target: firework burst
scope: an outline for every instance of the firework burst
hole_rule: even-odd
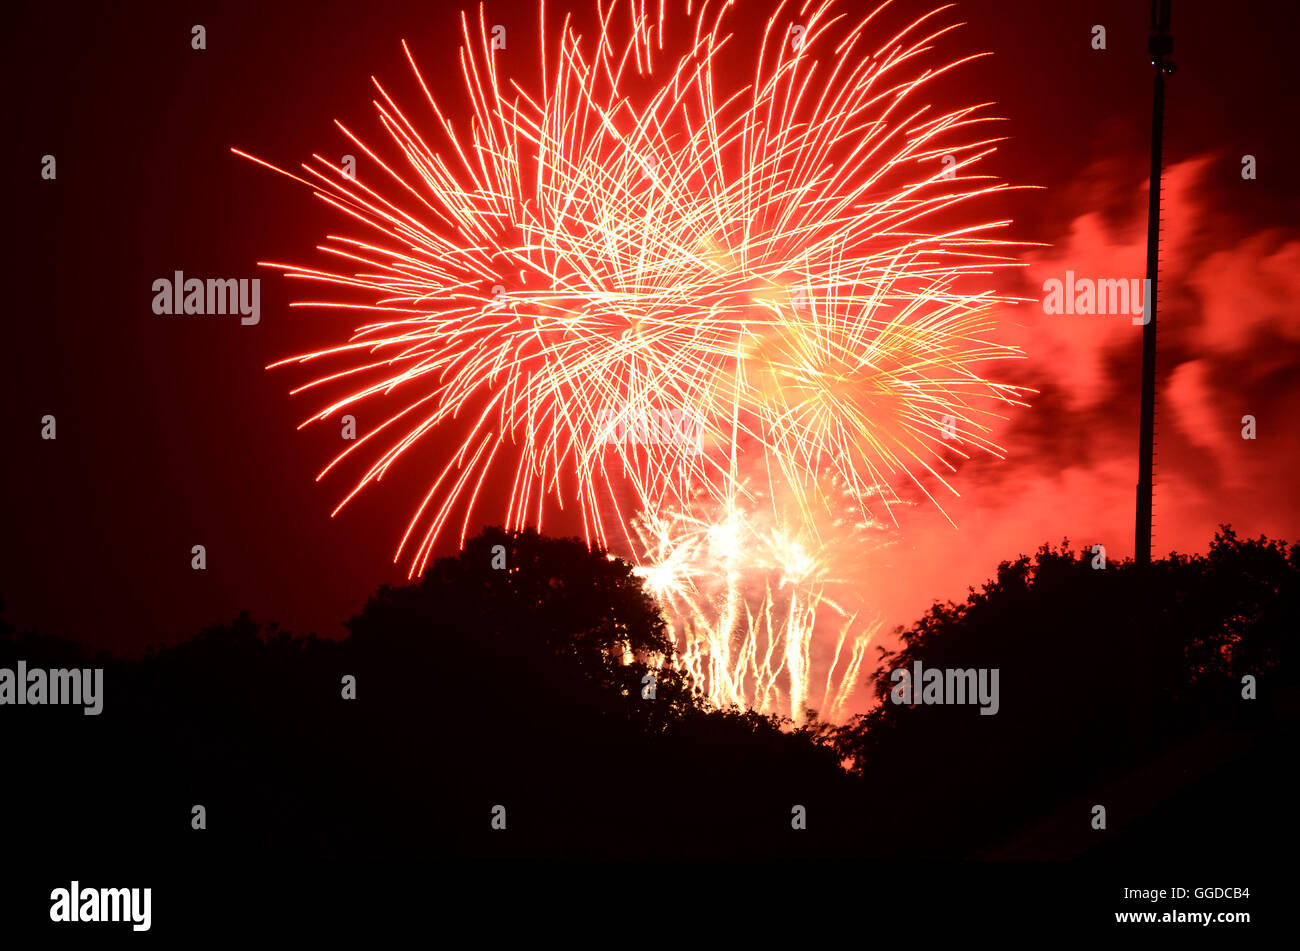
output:
[[[901,483],[941,482],[948,451],[1000,451],[986,436],[994,408],[1018,403],[1016,389],[984,379],[981,366],[1016,353],[987,339],[995,308],[1008,301],[982,284],[1011,260],[993,234],[1005,221],[959,221],[970,202],[1009,187],[970,170],[994,149],[980,104],[940,113],[924,101],[927,86],[966,59],[922,67],[937,39],[952,29],[927,13],[893,35],[873,35],[874,13],[853,21],[831,1],[776,5],[751,52],[736,49],[733,3],[688,3],[676,13],[642,0],[600,3],[594,37],[539,5],[540,69],[535,75],[513,75],[484,18],[461,15],[463,101],[454,112],[435,99],[404,43],[427,113],[413,118],[375,81],[386,145],[373,147],[339,125],[375,172],[355,179],[318,155],[293,176],[352,221],[357,237],[331,237],[321,246],[334,268],[269,263],[291,278],[345,290],[348,300],[300,300],[293,306],[349,310],[362,316],[350,340],[281,363],[332,362],[333,369],[298,388],[342,387],[311,419],[323,421],[364,402],[382,405],[384,420],[326,466],[369,453],[370,466],[339,508],[427,437],[455,438],[396,549],[417,575],[457,517],[462,544],[493,473],[506,473],[511,489],[499,515],[508,528],[542,525],[545,501],[578,506],[588,541],[619,545],[660,574],[680,555],[649,543],[671,537],[694,552],[679,513],[713,511],[725,525],[781,496],[802,518],[800,550],[816,561],[823,551],[819,531],[843,496],[867,518],[891,514]],[[806,681],[805,652],[822,589],[789,598],[771,642],[787,643],[785,675]],[[609,439],[609,419],[688,418],[698,423],[698,439]],[[760,672],[725,694],[763,705],[776,683]],[[719,686],[738,675],[730,659],[712,677]],[[797,714],[802,688],[790,687],[784,697]],[[841,491],[819,491],[829,473]]]
[[[886,527],[855,509],[853,493],[830,477],[825,488],[840,503],[838,519],[818,527],[799,510],[787,511],[761,489],[734,495],[721,507],[701,492],[692,506],[642,514],[632,521],[645,562],[637,571],[661,605],[680,648],[678,661],[691,675],[700,692],[719,705],[733,704],[802,721],[810,708],[831,722],[844,717],[869,643],[880,627],[880,618],[865,618],[851,579],[838,574],[846,563],[885,543]],[[815,657],[814,644],[825,646],[825,657]]]

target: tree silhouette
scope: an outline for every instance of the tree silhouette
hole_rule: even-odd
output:
[[[912,796],[893,796],[898,828],[922,828],[950,855],[995,854],[1011,840],[1035,839],[1015,854],[1058,857],[1086,852],[1107,843],[1084,821],[1085,810],[1132,777],[1141,777],[1144,794],[1113,803],[1111,822],[1135,822],[1196,777],[1187,763],[1208,750],[1219,729],[1241,730],[1295,719],[1283,709],[1295,685],[1293,663],[1300,575],[1298,548],[1265,539],[1244,542],[1223,526],[1206,556],[1172,555],[1141,572],[1130,562],[1094,569],[1090,555],[1044,545],[1034,556],[1000,564],[996,578],[961,604],[937,604],[909,629],[897,631],[903,646],[883,654],[872,684],[880,705],[837,732],[834,744],[862,778],[903,777]],[[974,706],[902,705],[892,701],[890,673],[920,660],[926,667],[1000,669],[1001,709],[996,716],[980,716]],[[1215,836],[1201,822],[1160,847],[1233,850],[1233,835]],[[1071,808],[1079,819],[1053,839],[1042,825]],[[1258,701],[1243,700],[1241,678],[1249,674],[1268,684]],[[1226,770],[1247,744],[1237,743],[1218,751],[1224,762],[1198,764]],[[1176,753],[1163,776],[1151,767]],[[1212,806],[1233,811],[1231,797]]]
[[[905,856],[910,858],[1233,855],[1243,842],[1293,833],[1285,758],[1296,724],[1295,639],[1300,613],[1300,553],[1280,541],[1240,539],[1225,526],[1204,556],[1171,555],[1142,573],[1126,562],[1099,569],[1065,544],[1010,561],[962,604],[937,604],[899,636],[871,681],[879,705],[847,725],[792,723],[750,711],[712,709],[675,667],[663,619],[628,565],[576,541],[488,529],[411,585],[380,588],[351,622],[343,641],[300,636],[245,615],[134,659],[86,654],[76,643],[0,627],[0,666],[105,667],[104,713],[86,718],[79,708],[4,707],[0,712],[0,740],[22,783],[10,783],[10,845],[239,863],[253,856],[371,857],[524,856],[646,857]],[[895,704],[889,672],[917,661],[928,667],[999,668],[1000,712],[980,717],[977,706]],[[1106,804],[1108,829],[1090,828],[1089,809]],[[207,829],[192,829],[194,805],[206,809]],[[506,829],[491,828],[493,806],[505,807]],[[1252,676],[1258,699],[1242,699]]]

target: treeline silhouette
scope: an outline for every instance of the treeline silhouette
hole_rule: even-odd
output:
[[[672,670],[651,671],[647,659],[672,649],[662,618],[626,564],[573,541],[488,529],[411,585],[378,590],[339,641],[293,634],[243,615],[175,646],[148,650],[138,659],[88,654],[75,643],[0,626],[0,667],[105,667],[103,714],[84,717],[80,708],[0,706],[8,845],[207,861],[286,857],[825,857],[903,859],[1236,856],[1258,839],[1294,834],[1287,769],[1298,711],[1294,658],[1300,587],[1300,545],[1240,539],[1225,526],[1204,556],[1173,555],[1143,570],[1127,562],[1094,569],[1092,554],[1048,547],[1000,566],[996,577],[962,604],[938,604],[900,635],[871,682],[880,706],[845,726],[792,724],[750,712],[712,709]],[[981,717],[977,706],[909,706],[892,702],[890,672],[919,660],[927,667],[999,668],[1000,710]],[[1106,806],[1106,829],[1093,829],[1093,806]],[[806,809],[806,829],[791,828],[795,805]],[[192,829],[195,805],[205,809],[206,829]],[[1246,676],[1255,678],[1256,699],[1242,699]],[[492,828],[495,806],[504,806],[505,830]]]

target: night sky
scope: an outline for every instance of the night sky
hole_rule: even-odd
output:
[[[315,398],[288,396],[308,375],[267,365],[347,336],[353,317],[287,309],[298,290],[258,260],[319,264],[315,244],[340,228],[338,215],[297,185],[231,153],[234,146],[289,169],[311,156],[352,153],[332,120],[377,137],[371,74],[408,102],[416,92],[399,43],[406,38],[439,97],[454,101],[459,6],[450,2],[23,5],[8,17],[13,50],[5,154],[11,199],[4,419],[8,439],[0,596],[14,625],[123,651],[178,640],[244,609],[293,629],[335,636],[378,584],[405,579],[406,565],[391,562],[396,543],[445,446],[432,439],[332,520],[328,514],[354,484],[345,476],[313,480],[340,448],[337,425],[296,426],[319,408]],[[1296,538],[1300,338],[1300,183],[1294,171],[1296,5],[1282,0],[1225,7],[1207,0],[1177,4],[1166,130],[1166,247],[1162,274],[1155,552],[1204,550],[1220,521],[1242,533]],[[1006,293],[1040,299],[1043,280],[1062,274],[1143,276],[1150,110],[1146,4],[1124,0],[1060,4],[1026,0],[967,0],[955,9],[964,26],[941,40],[945,57],[992,51],[945,85],[957,103],[995,101],[1008,139],[984,168],[1012,184],[1043,186],[1004,195],[995,214],[1016,221],[1010,237],[1045,245],[1023,251],[1024,271],[1004,276]],[[1006,338],[1029,356],[1000,377],[1041,391],[997,431],[1008,459],[975,459],[953,477],[962,498],[942,499],[956,531],[925,503],[903,513],[896,544],[863,564],[861,587],[889,624],[910,622],[935,598],[959,597],[991,575],[998,562],[1068,536],[1075,545],[1104,543],[1112,560],[1132,555],[1140,330],[1123,322],[1047,316],[1032,302],[1006,314]],[[261,319],[155,316],[151,283],[178,270],[195,277],[262,278]],[[487,3],[488,21],[505,24],[521,72],[536,54],[534,4]],[[207,571],[190,569],[192,545],[207,546]],[[1240,439],[1242,415],[1257,417],[1258,439]],[[57,180],[41,180],[41,156],[57,157]],[[207,49],[191,50],[190,27],[207,27]],[[1107,50],[1090,48],[1092,25],[1107,27]],[[1242,180],[1241,157],[1256,156],[1258,179]],[[57,417],[57,440],[41,439],[41,418]],[[560,519],[548,531],[576,534],[578,524]]]

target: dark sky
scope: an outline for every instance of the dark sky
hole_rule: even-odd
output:
[[[413,89],[399,43],[407,38],[439,97],[454,94],[459,4],[449,3],[24,4],[8,14],[11,51],[5,158],[11,198],[4,418],[7,444],[0,595],[14,624],[122,650],[179,639],[245,608],[297,630],[334,635],[378,584],[406,577],[391,555],[431,465],[445,448],[433,442],[333,520],[327,516],[353,483],[314,477],[340,448],[336,426],[296,427],[318,404],[287,393],[307,376],[267,364],[344,337],[350,320],[286,308],[296,288],[257,261],[315,262],[313,249],[339,218],[302,188],[230,153],[235,146],[287,168],[317,152],[334,158],[349,150],[332,120],[374,136],[372,73],[409,102]],[[1286,1],[1229,4],[1177,2],[1166,150],[1170,176],[1169,334],[1162,346],[1162,446],[1156,549],[1204,549],[1217,522],[1295,539],[1300,276],[1294,42],[1298,7]],[[971,0],[956,5],[963,27],[943,40],[947,57],[991,51],[947,85],[954,102],[995,101],[1009,137],[987,168],[1011,183],[1046,186],[1010,194],[997,213],[1016,220],[1014,237],[1052,245],[1025,254],[1025,297],[1055,273],[1141,272],[1150,104],[1146,3]],[[1010,458],[965,466],[957,478],[956,531],[920,510],[878,575],[862,579],[892,623],[908,622],[934,597],[957,596],[989,575],[998,561],[1069,534],[1078,544],[1106,538],[1111,557],[1129,556],[1136,439],[1137,335],[1059,323],[1028,307],[1008,317],[1010,332],[1029,354],[1012,379],[1043,391],[998,434]],[[247,328],[235,318],[168,318],[153,314],[151,282],[180,268],[189,276],[262,278],[261,323]],[[523,69],[536,45],[534,4],[487,3],[489,22],[505,23]],[[1243,412],[1260,417],[1256,443],[1233,438]],[[1259,179],[1241,181],[1240,156],[1257,156]],[[208,570],[190,570],[193,544],[207,546]],[[57,156],[57,181],[40,180],[40,158]],[[1089,48],[1093,24],[1107,27],[1107,50]],[[207,50],[191,50],[190,27],[207,27]],[[39,438],[44,414],[57,417],[57,440]]]

